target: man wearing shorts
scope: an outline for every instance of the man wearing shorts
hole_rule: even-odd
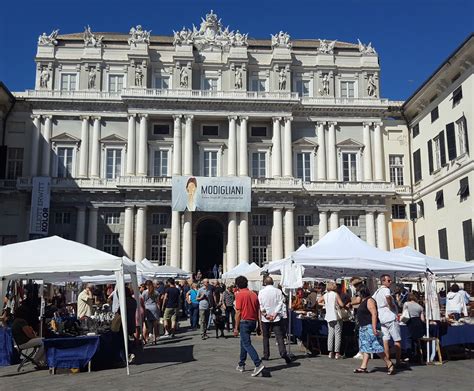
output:
[[[382,286],[376,291],[372,297],[377,302],[378,315],[383,335],[383,339],[384,349],[386,357],[390,358],[390,351],[389,342],[391,338],[393,340],[396,352],[396,366],[401,364],[401,342],[400,328],[397,319],[397,306],[391,294],[390,287],[392,281],[389,275],[381,275],[380,280]]]
[[[165,290],[164,303],[163,305],[164,309],[164,314],[165,336],[170,336],[173,338],[175,333],[178,310],[179,306],[180,290],[176,286],[174,278],[170,278],[166,281],[168,286]]]

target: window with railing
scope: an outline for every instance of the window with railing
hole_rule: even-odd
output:
[[[76,91],[76,82],[77,74],[76,74],[65,73],[61,74],[61,91]]]
[[[120,224],[120,212],[106,212],[104,215],[104,219],[106,224],[109,225],[115,225]]]
[[[266,153],[264,152],[256,152],[252,153],[252,177],[257,178],[265,178],[266,176]]]
[[[167,249],[167,234],[163,233],[155,234],[151,235],[151,258],[153,261],[157,261],[159,265],[166,265]]]
[[[310,182],[311,180],[311,163],[310,165],[311,157],[311,153],[309,152],[301,152],[296,154],[296,177],[302,179],[303,182]]]
[[[404,169],[403,162],[403,155],[389,155],[390,181],[396,185],[403,185],[404,183],[403,170]]]
[[[153,175],[156,177],[165,177],[169,176],[169,150],[166,150],[163,149],[159,150],[155,150],[154,152],[154,156]]]
[[[348,227],[358,227],[359,225],[359,216],[355,215],[351,215],[347,216],[344,216],[344,225]]]

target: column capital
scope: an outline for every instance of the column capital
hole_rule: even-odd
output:
[[[373,125],[374,123],[374,127],[379,127],[379,128],[383,126],[383,122],[374,122]]]
[[[241,122],[242,121],[247,121],[249,120],[249,116],[239,116]]]
[[[367,210],[365,211],[366,215],[373,215],[376,213],[372,210]]]
[[[328,121],[328,125],[333,127],[337,125],[338,123],[334,121]]]
[[[146,119],[144,120],[148,119],[149,115],[147,114],[138,114],[141,118]]]
[[[41,119],[41,115],[35,114],[33,114],[29,117],[34,120],[37,119]]]
[[[146,211],[147,207],[146,205],[137,205],[137,210]]]
[[[277,122],[281,121],[282,117],[272,117],[273,122]]]
[[[125,210],[132,210],[136,207],[134,205],[130,206],[130,205],[126,206],[125,205]]]
[[[291,116],[286,116],[288,117],[284,117],[285,122],[289,122],[293,121],[293,117]]]
[[[231,121],[236,121],[238,118],[238,116],[234,115],[230,115],[229,117],[228,115],[228,120]]]
[[[103,117],[99,116],[92,116],[91,119],[95,121],[93,122],[101,121],[101,118]]]
[[[362,123],[364,127],[368,126],[369,128],[372,124],[372,122],[364,122]]]
[[[129,113],[128,115],[127,113],[127,118],[130,119],[132,119],[136,117],[138,115],[136,114]]]
[[[184,115],[184,119],[185,118],[187,122],[193,121],[194,117],[194,115]]]
[[[52,120],[53,116],[54,115],[49,114],[47,115],[43,115],[43,118],[46,119]]]
[[[278,211],[282,212],[283,208],[284,207],[279,206],[277,207],[273,207],[273,211]]]
[[[85,115],[82,115],[78,117],[83,121],[89,121],[90,117],[90,116]]]
[[[80,211],[84,211],[86,210],[86,206],[84,205],[79,205],[75,207]]]
[[[320,126],[324,126],[328,123],[325,121],[316,121],[316,125],[319,127]]]
[[[173,120],[181,120],[183,116],[184,115],[181,114],[177,115],[172,115]]]

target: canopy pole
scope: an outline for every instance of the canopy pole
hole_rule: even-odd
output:
[[[116,275],[117,285],[116,289],[119,296],[120,312],[122,327],[124,341],[124,345],[126,366],[127,375],[130,375],[129,367],[128,352],[128,336],[127,319],[126,300],[124,278],[123,267],[121,271],[116,271]]]
[[[40,323],[39,328],[39,332],[41,339],[43,336],[43,319],[45,311],[44,291],[44,282],[43,280],[39,286],[40,294],[40,310],[39,319]]]
[[[425,273],[425,312],[426,332],[426,337],[429,338],[430,336],[429,326],[430,322],[430,312],[428,296],[428,275],[429,274]],[[426,359],[427,365],[430,361],[430,344],[428,340],[427,343]]]
[[[291,334],[292,314],[292,289],[289,289],[289,308],[288,306],[289,317],[288,336],[287,335],[288,343],[288,355],[291,355]]]

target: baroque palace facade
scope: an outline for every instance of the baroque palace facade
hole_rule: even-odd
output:
[[[32,183],[34,176],[51,177],[51,209],[48,232],[137,260],[144,258],[192,270],[206,271],[215,263],[222,263],[225,271],[246,260],[262,263],[287,256],[301,244],[312,245],[327,232],[344,224],[369,243],[383,249],[414,243],[408,205],[411,201],[409,133],[401,113],[401,103],[381,98],[379,57],[371,45],[314,39],[294,40],[282,31],[267,39],[253,39],[224,27],[213,12],[204,17],[199,27],[178,31],[173,36],[153,36],[140,26],[133,27],[128,34],[94,33],[87,27],[84,33],[59,35],[57,31],[39,37],[36,61],[36,88],[15,94],[16,102],[5,129],[7,150],[6,179],[0,181],[1,235],[3,243],[28,239]],[[171,180],[172,176],[251,176],[252,191],[251,212],[177,212],[171,210]]]

